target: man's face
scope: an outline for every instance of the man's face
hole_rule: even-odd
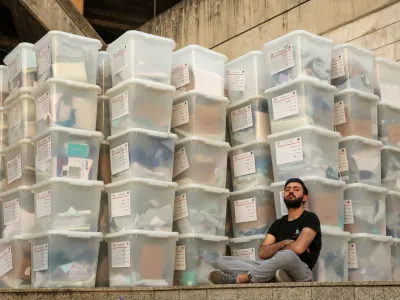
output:
[[[284,191],[284,201],[288,209],[289,208],[297,208],[301,206],[303,202],[307,200],[307,195],[303,195],[303,189],[300,183],[294,182],[290,182],[286,187]]]

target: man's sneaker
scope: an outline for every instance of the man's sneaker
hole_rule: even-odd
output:
[[[225,273],[219,270],[214,270],[209,273],[208,278],[209,281],[214,284],[236,284],[237,276],[238,275],[234,275],[226,273]]]
[[[293,280],[284,270],[280,269],[279,269],[276,271],[275,278],[277,281],[278,282],[293,282]]]

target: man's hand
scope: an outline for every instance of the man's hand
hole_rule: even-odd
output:
[[[264,260],[272,257],[279,251],[291,244],[295,242],[296,241],[290,240],[284,240],[280,242],[276,243],[275,242],[276,240],[274,236],[270,234],[267,234],[267,235],[259,249],[258,254],[259,258]]]

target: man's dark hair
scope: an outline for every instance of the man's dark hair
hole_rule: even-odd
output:
[[[303,195],[308,195],[308,190],[304,183],[301,179],[297,178],[291,178],[287,180],[284,187],[285,189],[286,187],[289,183],[294,183],[292,182],[299,183],[302,187],[303,191]]]

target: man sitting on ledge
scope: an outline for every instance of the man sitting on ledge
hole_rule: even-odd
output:
[[[264,283],[274,281],[274,279],[279,282],[305,282],[312,281],[312,269],[316,263],[322,246],[321,237],[320,221],[316,214],[304,210],[304,204],[308,199],[308,190],[303,181],[297,178],[293,178],[286,181],[284,189],[284,202],[288,210],[288,214],[277,220],[272,224],[265,238],[258,251],[258,255],[261,261],[257,261],[247,260],[235,257],[225,256],[220,257],[218,261],[218,270],[211,271],[209,275],[209,281],[215,284],[225,284]],[[325,199],[318,199],[322,201]]]

